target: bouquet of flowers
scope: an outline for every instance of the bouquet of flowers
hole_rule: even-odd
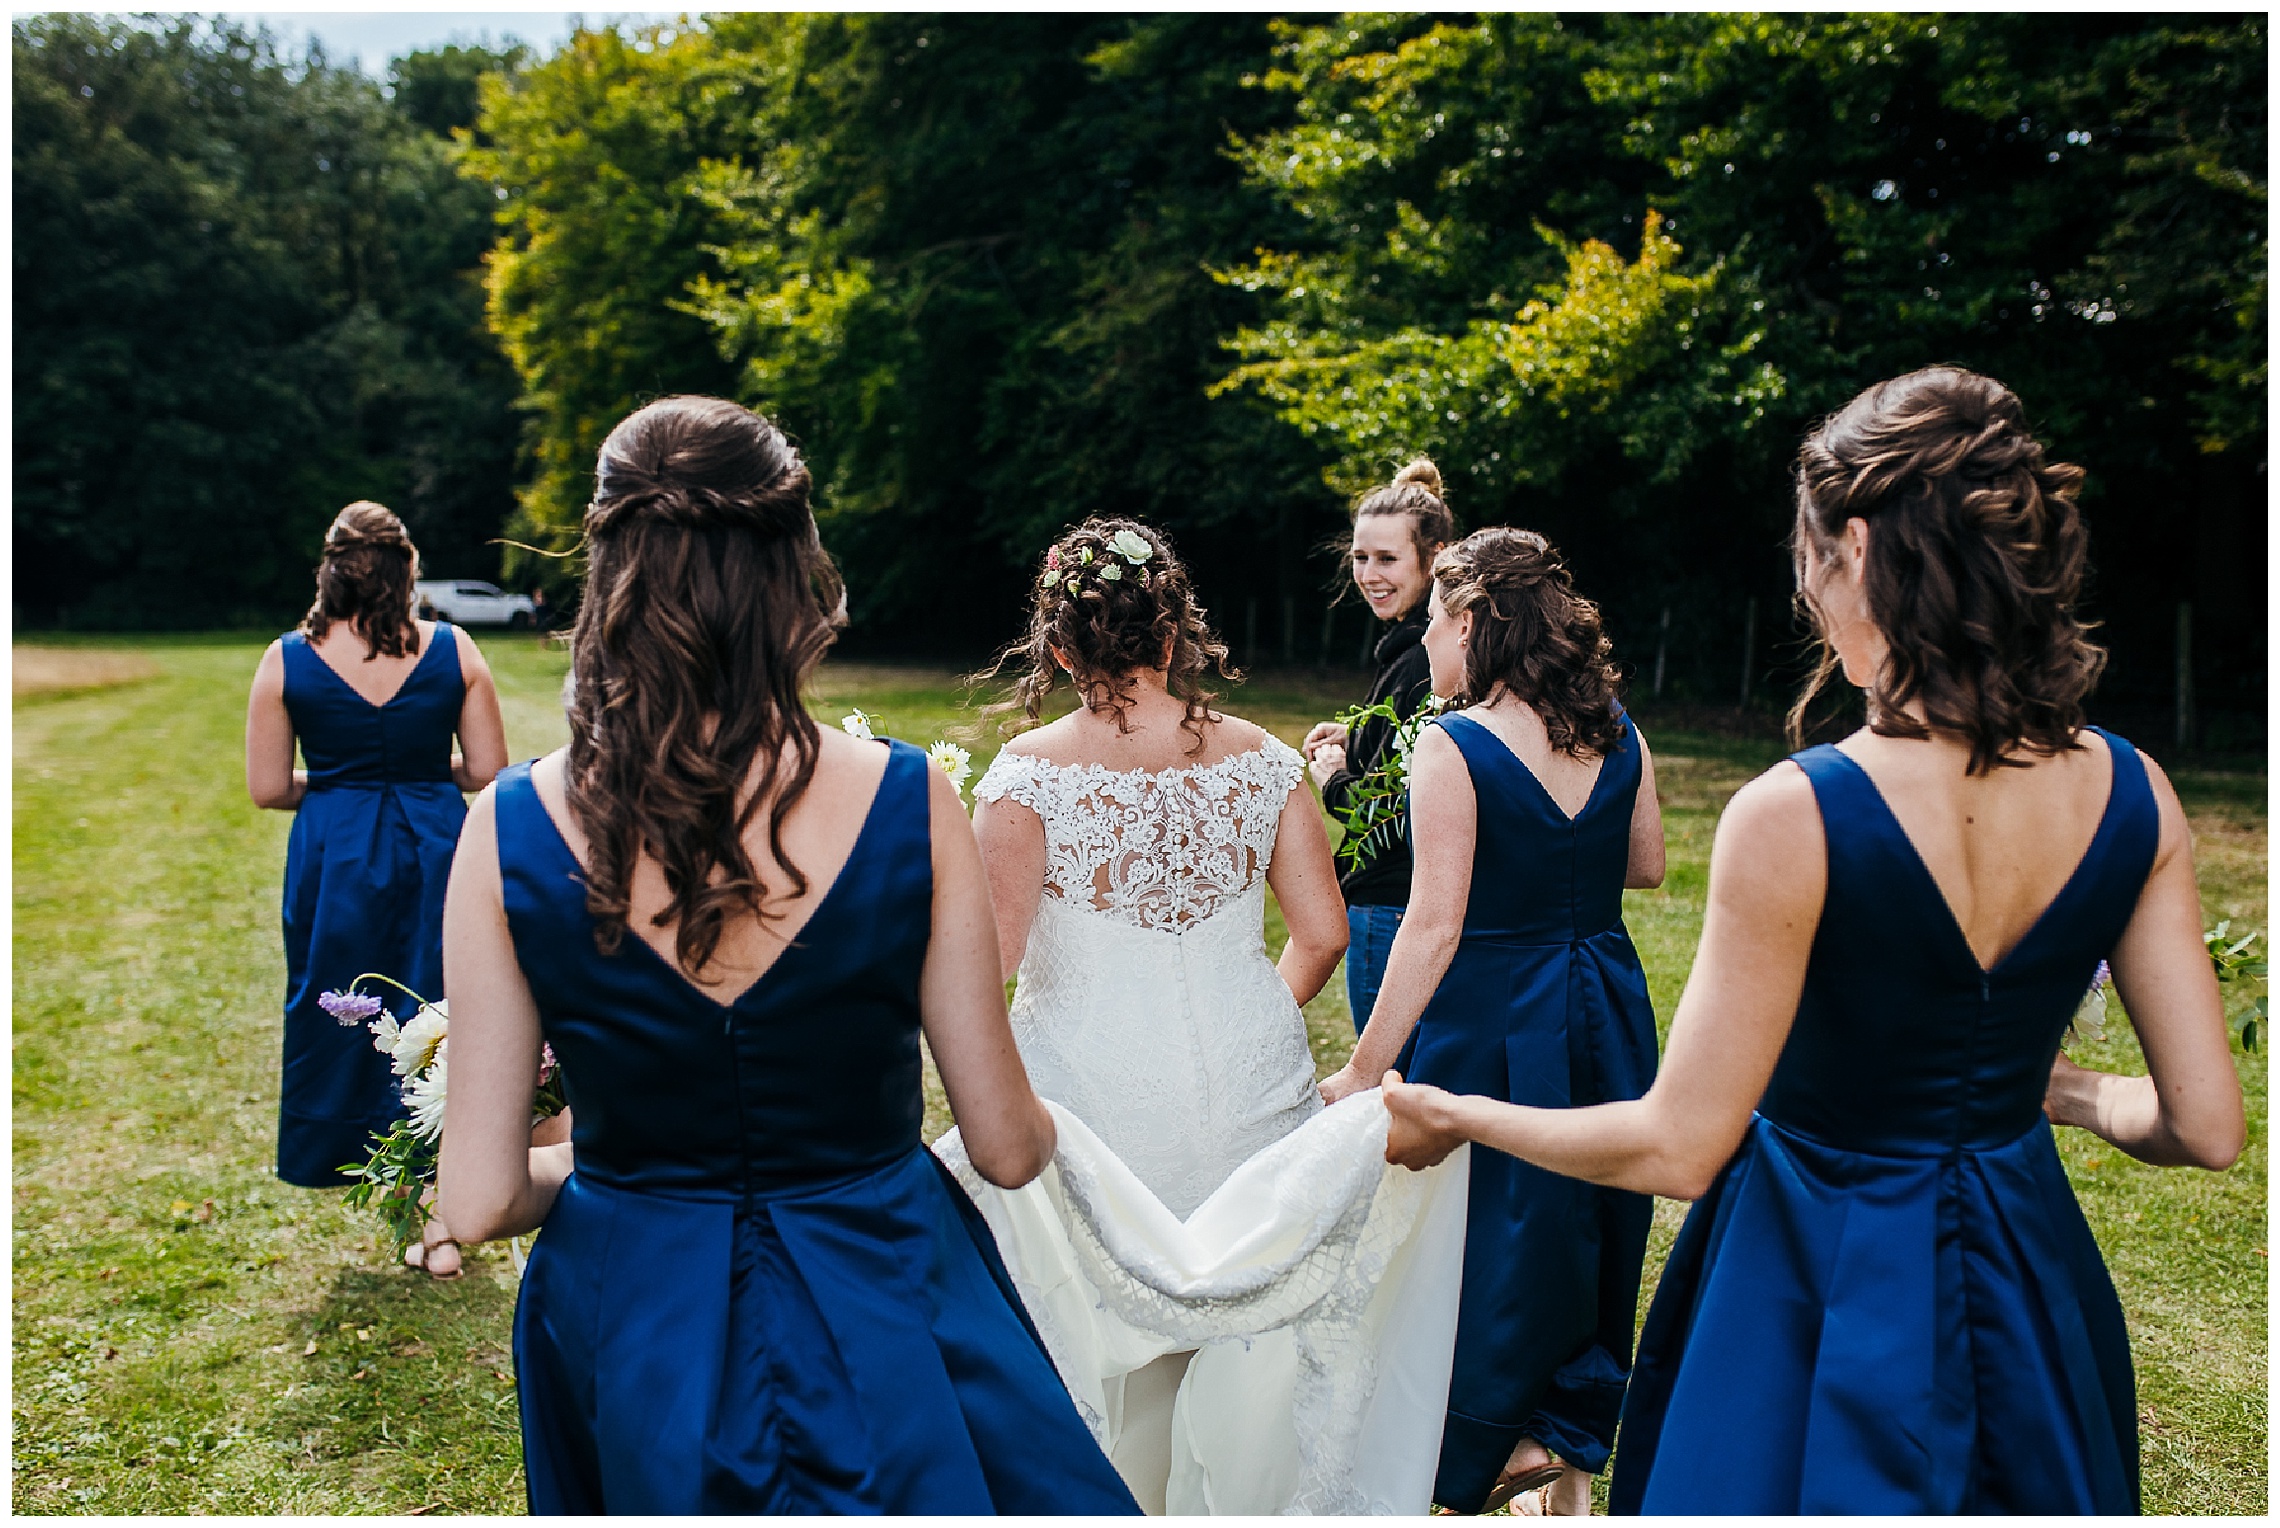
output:
[[[970,751],[946,740],[937,739],[925,750],[928,760],[947,775],[962,797],[972,772]],[[883,724],[876,718],[858,708],[841,719],[840,726],[847,734],[860,740],[872,740],[881,735],[878,730]]]
[[[392,1238],[397,1255],[421,1237],[438,1165],[448,1083],[448,1014],[445,1002],[431,1003],[404,985],[375,972],[357,976],[346,989],[321,993],[318,1004],[346,1028],[363,1023],[374,1036],[374,1048],[389,1056],[409,1113],[373,1139],[373,1147],[365,1162],[343,1164],[340,1170],[354,1178],[344,1201],[352,1208],[373,1207]],[[567,1106],[559,1068],[549,1045],[542,1052],[532,1123],[557,1115]],[[409,1019],[399,1022],[378,996],[358,990],[367,980],[384,983],[410,996],[418,1007]]]
[[[1348,793],[1346,806],[1340,816],[1344,832],[1335,854],[1345,871],[1362,869],[1406,835],[1406,796],[1409,785],[1410,757],[1423,728],[1445,708],[1447,701],[1430,694],[1411,717],[1403,719],[1390,701],[1350,708],[1333,719],[1351,732],[1370,721],[1381,721],[1394,729],[1392,747],[1381,765],[1358,779]]]
[[[2252,932],[2234,940],[2229,919],[2204,931],[2204,943],[2221,989],[2240,987],[2246,990],[2267,980],[2268,960],[2252,949],[2261,934]],[[2107,993],[2111,986],[2111,971],[2106,961],[2098,963],[2090,989],[2079,1006],[2070,1027],[2070,1035],[2095,1042],[2103,1040]],[[2246,1006],[2237,1019],[2242,1050],[2255,1053],[2268,1009],[2268,995],[2258,994]]]
[[[2253,931],[2235,940],[2231,935],[2231,921],[2227,918],[2205,932],[2204,941],[2221,988],[2240,987],[2247,991],[2266,981],[2269,961],[2252,948],[2261,935]],[[2257,1049],[2260,1030],[2267,1016],[2268,995],[2257,995],[2247,1006],[2240,1019],[2240,1037],[2244,1051],[2253,1052]]]

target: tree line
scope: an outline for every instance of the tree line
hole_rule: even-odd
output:
[[[953,16],[736,14],[577,35],[550,59],[455,49],[403,59],[382,87],[220,26],[41,17],[16,22],[18,549],[36,548],[44,608],[18,590],[19,619],[201,621],[295,591],[332,503],[396,493],[422,540],[476,571],[487,535],[568,548],[602,432],[637,402],[670,391],[726,392],[784,419],[811,458],[827,540],[849,571],[858,644],[976,651],[1013,630],[1036,546],[1084,513],[1136,514],[1175,534],[1237,649],[1253,659],[1351,659],[1369,624],[1351,604],[1326,616],[1346,498],[1419,449],[1440,459],[1461,522],[1532,524],[1567,549],[1641,686],[1729,703],[1788,658],[1787,463],[1805,426],[1875,377],[1940,360],[1986,369],[2018,390],[2056,452],[2085,464],[2116,704],[2170,696],[2182,638],[2205,714],[2261,714],[2265,671],[2265,18],[2095,15]],[[509,550],[513,577],[563,581],[569,565]]]

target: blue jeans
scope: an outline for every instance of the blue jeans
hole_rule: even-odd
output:
[[[1348,907],[1349,944],[1346,956],[1346,986],[1350,1009],[1357,1037],[1365,1028],[1383,980],[1389,954],[1405,909],[1394,906],[1352,906]]]

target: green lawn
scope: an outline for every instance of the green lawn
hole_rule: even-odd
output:
[[[389,1265],[364,1219],[271,1177],[282,960],[276,912],[288,818],[250,807],[241,788],[243,704],[260,639],[214,638],[73,645],[147,656],[156,677],[19,698],[15,709],[14,1500],[18,1512],[512,1512],[521,1509],[516,1416],[507,1347],[515,1277],[502,1249],[473,1250],[464,1281],[438,1286]],[[2149,1511],[2260,1514],[2266,1509],[2266,1066],[2243,1057],[2252,1123],[2250,1150],[2227,1175],[2152,1171],[2078,1136],[2062,1148],[2129,1310],[2138,1363]],[[1777,755],[1773,747],[1657,731],[1649,714],[1671,838],[1670,881],[1627,905],[1659,1011],[1667,1021],[1691,959],[1714,816],[1733,789]],[[2267,926],[2264,777],[2180,774],[2196,829],[2208,916]],[[895,735],[923,743],[975,722],[946,672],[847,664],[820,676],[818,712],[833,718],[858,703]],[[526,639],[486,638],[517,758],[557,746],[562,657]],[[1339,687],[1269,677],[1228,702],[1294,741],[1341,698]],[[1352,1043],[1340,981],[1307,1014],[1321,1066],[1334,1068]],[[2138,1066],[2126,1024],[2117,1021],[2094,1065]],[[1680,1207],[1662,1205],[1653,1257],[1658,1265]],[[980,769],[995,736],[967,739]]]

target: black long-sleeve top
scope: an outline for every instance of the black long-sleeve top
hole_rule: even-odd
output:
[[[1423,601],[1382,635],[1373,652],[1379,670],[1368,697],[1369,704],[1390,700],[1404,721],[1413,716],[1431,692],[1429,658],[1420,644],[1429,619]],[[1405,829],[1362,867],[1341,873],[1341,889],[1349,906],[1406,906],[1410,893],[1412,854]],[[1325,805],[1343,818],[1353,786],[1384,763],[1392,750],[1396,728],[1375,718],[1354,729],[1347,742],[1345,766],[1330,777],[1321,790]]]

